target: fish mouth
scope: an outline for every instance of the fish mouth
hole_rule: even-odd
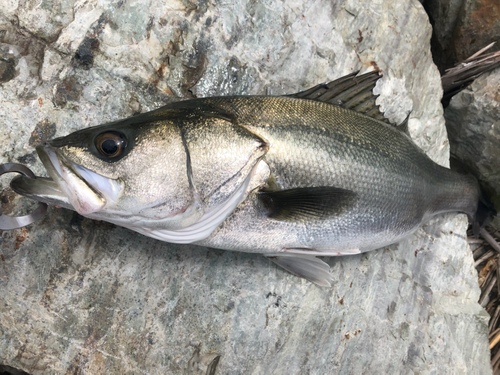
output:
[[[122,184],[118,181],[101,175],[71,161],[47,144],[36,148],[38,155],[50,177],[31,179],[24,176],[19,176],[11,181],[11,188],[17,193],[42,202],[74,210],[82,215],[86,215],[103,210],[107,206],[112,206],[117,200],[122,190]]]

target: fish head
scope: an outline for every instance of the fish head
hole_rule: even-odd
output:
[[[112,123],[81,130],[64,137],[55,139],[42,146],[37,147],[37,152],[50,177],[33,179],[18,177],[12,181],[11,186],[16,192],[43,202],[75,210],[82,215],[91,218],[109,221],[119,225],[162,221],[164,228],[181,228],[197,220],[200,215],[200,209],[188,177],[188,160],[179,127],[166,119],[159,121],[142,124]]]

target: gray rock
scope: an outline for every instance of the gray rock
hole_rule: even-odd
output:
[[[467,88],[453,97],[445,113],[452,154],[469,168],[479,178],[487,192],[492,198],[497,210],[500,209],[500,93],[500,68],[482,76],[476,80]]]
[[[495,0],[422,0],[433,26],[433,57],[440,70],[444,73],[445,69],[453,67],[456,63],[464,60],[490,43],[498,40],[500,35],[500,4]],[[494,50],[498,50],[499,46],[496,46]]]
[[[466,218],[462,214],[438,217],[402,243],[362,255],[328,259],[335,279],[332,289],[321,288],[278,269],[262,256],[163,243],[112,225],[85,219],[69,211],[53,208],[43,220],[23,229],[2,233],[0,246],[4,259],[0,263],[0,363],[32,373],[209,373],[215,368],[215,373],[436,373],[490,373],[486,314],[477,303],[479,291],[471,254],[465,238]],[[143,7],[140,2],[76,2],[68,9],[42,5],[44,22],[33,16],[38,3],[0,2],[1,51],[6,73],[0,89],[0,163],[22,161],[40,175],[45,171],[33,152],[33,146],[50,138],[161,106],[174,99],[211,95],[292,93],[351,72],[378,67],[386,74],[376,88],[382,108],[392,121],[402,121],[411,109],[410,132],[416,141],[435,161],[446,165],[449,151],[442,113],[440,77],[429,53],[431,28],[419,1],[374,2],[349,0],[281,3],[272,1],[198,2],[172,0]],[[4,212],[28,209],[30,205],[4,188]]]

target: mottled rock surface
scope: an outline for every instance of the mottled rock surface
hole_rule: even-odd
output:
[[[463,163],[481,180],[482,184],[492,198],[496,207],[500,210],[500,68],[482,76],[476,80],[467,88],[453,97],[445,113],[446,122],[449,135],[452,154]]]
[[[332,289],[321,288],[285,272],[260,256],[163,243],[109,224],[84,219],[70,211],[52,209],[44,219],[24,229],[2,233],[0,245],[4,260],[0,260],[0,363],[35,374],[56,373],[204,373],[216,364],[216,373],[436,373],[490,373],[486,315],[478,304],[477,277],[465,235],[466,219],[462,214],[439,217],[400,244],[362,255],[328,259],[335,280]],[[244,1],[152,1],[146,7],[140,1],[98,2],[65,2],[64,8],[47,1],[0,2],[0,81],[0,162],[23,162],[39,174],[45,173],[32,148],[49,138],[65,135],[72,131],[149,110],[176,99],[216,95],[291,93],[360,69],[380,68],[386,74],[377,87],[380,102],[390,120],[402,121],[411,109],[410,135],[436,161],[446,165],[449,149],[442,115],[440,78],[429,52],[431,28],[419,1],[318,1],[306,2]],[[6,189],[2,191],[6,213],[23,202]]]

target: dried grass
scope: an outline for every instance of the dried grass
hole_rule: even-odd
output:
[[[488,50],[494,46],[495,42],[493,42],[476,53],[464,61],[461,62],[454,67],[446,70],[445,74],[441,77],[444,94],[443,95],[443,100],[448,101],[454,95],[463,89],[484,73],[492,70],[500,66],[500,51],[485,53]]]
[[[500,375],[500,245],[500,231],[495,231],[491,228],[485,228],[481,230],[481,237],[479,242],[473,237],[472,232],[469,232],[469,242],[473,250],[473,254],[476,268],[478,272],[478,280],[481,291],[479,302],[485,309],[490,316],[489,327],[489,338],[491,354],[491,363],[494,375]]]

